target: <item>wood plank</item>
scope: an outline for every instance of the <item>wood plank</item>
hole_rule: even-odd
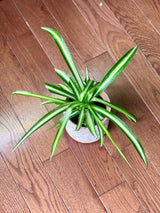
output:
[[[3,95],[0,89],[0,101],[1,99],[0,110],[1,114],[0,119],[0,130],[2,127],[1,143],[0,150],[11,173],[28,206],[31,212],[62,212],[60,213],[68,212],[57,190],[52,181],[48,175],[37,153],[28,139],[14,152],[11,152],[12,147],[16,144],[18,138],[23,137],[24,131],[14,112],[6,98]],[[2,177],[5,177],[5,174],[2,174]]]
[[[48,161],[44,163],[48,171],[56,185],[58,189],[62,195],[64,199],[64,200],[68,207],[70,212],[77,213],[84,213],[82,212],[88,213],[92,212],[95,213],[106,212],[105,209],[102,204],[83,172],[78,163],[75,159],[71,151],[67,150],[57,156],[54,157],[52,161]]]
[[[106,93],[109,95],[111,102],[121,107],[134,114],[137,118],[137,123],[133,124],[126,118],[122,114],[112,111],[118,116],[130,127],[140,140],[147,154],[150,159],[154,164],[158,171],[160,172],[160,145],[159,141],[160,135],[160,127],[155,119],[152,114],[145,105],[125,76],[124,77],[123,73],[106,89]],[[106,74],[106,70],[109,70],[113,65],[113,61],[108,53],[105,53],[88,62],[87,63],[88,68],[96,80],[100,81],[102,77]],[[110,122],[109,130],[117,144],[122,150],[130,144],[130,142],[118,128],[114,124]],[[111,142],[106,139],[106,143],[105,143],[111,154],[114,154],[116,151]],[[152,146],[150,145],[152,140]]]
[[[74,153],[81,165],[84,171],[88,177],[96,191],[97,191],[98,195],[100,195],[118,185],[122,182],[124,181],[124,180],[121,174],[114,163],[111,157],[104,147],[100,148],[100,141],[96,142],[97,143],[86,144],[82,144],[77,142],[70,138],[66,132],[66,137],[69,143],[69,145],[71,149]],[[109,143],[109,140],[106,139],[106,143]]]
[[[94,29],[97,34],[101,39],[106,46],[108,51],[114,59],[114,60],[118,60],[124,53],[135,45],[124,31],[121,26],[115,18],[112,12],[106,5],[104,1],[94,1],[86,0],[88,1],[82,1],[76,0],[77,5],[87,20]],[[154,115],[156,119],[160,122],[160,113],[159,115],[160,107],[160,95],[159,91],[160,79],[157,74],[147,62],[144,58],[140,51],[137,51],[136,54],[129,65],[126,68],[124,73],[133,85],[151,111]],[[102,3],[102,6],[99,5],[100,2]],[[146,84],[142,84],[143,81]]]
[[[18,9],[21,13],[25,21],[28,25],[30,29],[43,48],[46,54],[49,58],[54,66],[57,68],[65,71],[70,72],[63,58],[60,53],[58,48],[55,43],[52,39],[48,34],[48,33],[41,29],[42,26],[47,26],[54,29],[59,32],[65,41],[75,61],[77,66],[81,73],[81,75],[84,71],[84,66],[82,66],[82,64],[81,60],[72,46],[55,20],[49,12],[44,4],[41,0],[24,0],[23,2],[18,0],[14,0],[15,3]]]
[[[16,185],[5,163],[3,159],[1,153],[0,155],[0,194],[0,205],[1,213],[19,213],[24,212],[22,213],[29,212],[29,210]]]
[[[60,78],[57,76],[54,70],[54,66],[51,63],[47,56],[42,49],[31,32],[28,33],[11,41],[10,40],[9,44],[12,50],[18,59],[18,60],[22,66],[25,71],[25,72],[29,78],[39,94],[44,95],[55,97],[60,97],[60,96],[53,94],[49,93],[47,89],[45,87],[44,82],[46,82],[57,85],[61,82]],[[50,104],[46,105],[47,110],[52,110],[52,109],[57,106],[53,104],[48,105]]]
[[[144,164],[141,162],[138,155],[134,149],[132,145],[130,147],[126,149],[124,153],[126,157],[132,165],[133,169],[129,168],[123,160],[117,155],[113,158],[115,159],[117,164],[127,180],[133,190],[142,204],[148,213],[149,212],[160,212],[160,198],[159,200],[160,194],[160,187],[159,183],[160,181],[160,177],[157,173],[153,167],[149,162],[148,168],[145,168]]]
[[[8,40],[16,37],[27,32],[29,30],[26,24],[19,13],[15,6],[13,2],[8,0],[4,0],[6,1],[0,1],[0,30],[4,37]]]
[[[160,5],[158,0],[151,1],[149,0],[134,0],[138,6],[141,11],[143,11],[144,15],[148,18],[151,23],[156,29],[156,30],[160,32]]]
[[[107,192],[100,197],[110,213],[114,212],[115,213],[133,213],[137,212],[140,213],[145,212],[145,211],[139,202],[134,194],[131,190],[126,182],[124,182],[115,188],[108,192]]]
[[[46,0],[44,1],[50,11],[67,35],[74,46],[82,58],[85,61],[98,55],[104,52],[105,50],[103,43],[99,40],[94,32],[88,24],[83,18],[72,1],[73,0],[64,1],[66,0],[53,1],[55,0]]]
[[[36,93],[30,81],[27,77],[25,73],[20,66],[18,62],[14,56],[4,40],[0,36],[0,56],[1,60],[0,65],[1,63],[0,70],[1,75],[0,82],[1,86],[9,101],[11,93],[15,90],[24,90]],[[14,96],[13,98],[12,105],[19,118],[27,132],[32,126],[37,121],[48,112],[45,107],[40,105],[41,101],[37,99],[21,96]],[[31,136],[31,140],[39,154],[42,160],[48,159],[50,155],[51,146],[56,133],[55,131],[51,131],[45,132],[45,130],[51,127],[54,123],[52,122],[47,124],[43,127],[39,131],[35,132],[33,136]],[[64,142],[63,137],[57,149],[57,153],[61,152],[67,148],[67,144]],[[33,71],[36,72],[36,70]]]
[[[117,2],[118,1],[113,1],[105,0],[105,1],[108,6],[112,11],[121,24],[133,40],[139,47],[145,56],[160,76],[160,53],[159,49],[160,39],[159,33],[154,29],[150,23],[139,9],[134,2],[130,0],[126,0],[125,3],[121,0]]]

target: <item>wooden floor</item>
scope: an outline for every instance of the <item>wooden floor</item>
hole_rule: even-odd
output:
[[[160,4],[158,0],[69,0],[0,0],[0,7],[0,213],[18,213],[27,212],[38,213],[43,212],[50,213],[63,213],[67,212],[76,213],[96,213],[107,212],[118,213],[147,212],[160,213],[160,207],[160,76]],[[137,116],[138,120],[135,125],[127,121],[124,117],[117,113],[131,128],[139,138],[147,154],[149,165],[147,170],[127,138],[110,122],[109,131],[133,167],[132,170],[119,156],[109,140],[105,137],[105,146],[100,149],[99,142],[88,145],[83,145],[76,142],[69,137],[65,131],[53,159],[49,161],[51,146],[57,129],[47,132],[45,131],[53,125],[54,121],[52,121],[29,137],[15,152],[11,152],[12,148],[30,127],[48,111],[55,106],[42,106],[40,100],[21,96],[14,96],[10,105],[10,95],[15,90],[25,90],[45,95],[49,94],[44,87],[44,82],[56,84],[60,82],[54,71],[54,67],[69,72],[56,45],[45,31],[41,30],[40,26],[48,26],[58,31],[64,38],[82,75],[87,64],[91,75],[99,82],[113,64],[117,60],[130,48],[138,45],[139,49],[131,62],[122,74],[110,85],[106,91],[112,102],[123,107]]]

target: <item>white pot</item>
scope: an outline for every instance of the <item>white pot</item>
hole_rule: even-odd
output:
[[[78,131],[75,131],[76,125],[75,123],[70,120],[69,120],[66,126],[66,130],[67,132],[70,136],[71,137],[78,142],[85,143],[90,143],[98,141],[100,138],[98,130],[98,127],[97,126],[95,127],[98,135],[98,138],[95,138],[86,127],[80,127],[82,128]],[[108,96],[105,92],[102,92],[101,95],[101,97],[105,100],[110,102],[110,100]],[[108,128],[109,123],[109,119],[105,118],[102,121],[106,128]],[[105,108],[109,111],[111,111],[111,108],[107,107]]]

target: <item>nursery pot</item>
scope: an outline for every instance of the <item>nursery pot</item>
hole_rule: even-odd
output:
[[[98,136],[98,138],[97,138],[92,135],[87,127],[84,127],[82,126],[79,131],[74,130],[76,129],[76,123],[74,123],[71,119],[69,120],[68,121],[68,122],[66,126],[66,130],[67,132],[70,136],[72,138],[76,141],[78,142],[85,143],[90,143],[98,141],[100,138],[98,130],[98,128],[99,127],[95,126]],[[105,100],[110,102],[110,100],[108,96],[105,92],[102,92],[100,96],[101,96],[101,98]],[[109,119],[105,118],[102,121],[106,128],[108,128],[109,123]],[[112,111],[110,110],[112,109],[106,106],[106,108],[108,111]]]

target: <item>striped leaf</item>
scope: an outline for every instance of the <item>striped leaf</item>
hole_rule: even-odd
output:
[[[72,108],[68,108],[65,113],[63,117],[63,119],[59,126],[58,130],[55,137],[53,144],[52,143],[51,156],[50,158],[51,160],[55,152],[60,139],[62,135],[68,121],[70,117],[72,110]]]
[[[79,88],[74,80],[71,78],[69,84],[69,85],[71,88],[73,92],[75,97],[76,97],[76,100],[80,100],[80,92]]]
[[[131,121],[134,123],[135,123],[137,119],[136,118],[133,114],[122,108],[116,105],[102,99],[95,97],[92,99],[92,101],[104,104],[105,105],[123,114]]]
[[[54,154],[60,139],[62,135],[68,121],[72,114],[72,112],[78,105],[79,107],[79,102],[72,102],[72,105],[71,103],[63,116],[60,120],[60,124],[53,143],[52,145],[51,154],[51,156],[50,158],[51,160]]]
[[[128,64],[129,63],[136,52],[138,48],[139,47],[135,47],[131,49],[123,56],[121,58],[109,71],[103,79],[98,85],[96,90],[94,94],[94,97],[96,97],[110,85],[108,84],[110,84],[115,80]]]
[[[51,101],[51,102],[56,104],[59,105],[66,103],[68,102],[65,100],[63,100],[55,98],[50,97],[37,94],[26,91],[23,91],[17,90],[13,92],[12,95],[16,95],[14,94],[19,95],[28,96],[42,99],[46,100]]]
[[[69,74],[57,69],[55,69],[55,70],[57,74],[69,87],[72,91],[71,94],[73,91],[73,93],[77,99],[78,101],[79,99],[80,90],[77,84],[74,80]]]
[[[67,92],[72,93],[72,95],[73,95],[72,91],[69,87],[68,85],[60,83],[61,84],[58,84],[59,87]]]
[[[85,65],[86,77],[86,82],[89,80],[88,69],[87,65],[86,67]]]
[[[84,86],[82,79],[79,73],[74,61],[68,48],[60,34],[54,30],[50,28],[46,27],[42,27],[40,28],[48,32],[51,36],[57,45],[63,57],[72,73],[75,79],[81,90],[83,90]]]
[[[67,92],[64,90],[56,86],[45,82],[45,86],[48,90],[49,92],[53,93],[66,97],[70,98],[74,100],[75,100],[75,98],[71,93]]]
[[[78,117],[78,122],[76,127],[76,131],[80,130],[81,127],[83,123],[85,116],[85,107],[82,107],[81,111],[80,112],[79,119]]]
[[[85,119],[86,125],[91,133],[94,137],[98,138],[98,137],[95,126],[94,119],[92,115],[88,109],[87,108],[85,113],[86,115],[85,114],[86,121]]]
[[[94,81],[93,81],[89,79],[87,82],[85,87],[83,91],[81,92],[80,97],[80,101],[83,101],[86,95],[90,89],[93,85]]]
[[[91,107],[89,108],[93,115],[99,128],[101,129],[101,133],[102,132],[104,131],[111,141],[117,150],[118,152],[121,156],[126,162],[130,167],[131,167],[131,166],[126,158],[117,145],[114,141],[109,132],[102,122],[98,117],[96,114],[96,112],[94,112],[94,111]],[[102,138],[101,146],[102,146],[104,142]]]
[[[30,128],[30,129],[20,140],[14,147],[12,150],[13,151],[26,139],[33,133],[37,130],[42,126],[58,115],[65,111],[70,105],[69,103],[65,104],[64,104],[60,106],[59,106],[48,113],[44,116]]]
[[[144,163],[145,163],[145,164],[147,168],[147,160],[146,155],[142,146],[139,140],[129,127],[120,119],[115,115],[113,113],[109,112],[106,110],[100,107],[95,105],[91,105],[92,109],[93,109],[97,112],[102,114],[113,122],[128,138],[134,146]]]

